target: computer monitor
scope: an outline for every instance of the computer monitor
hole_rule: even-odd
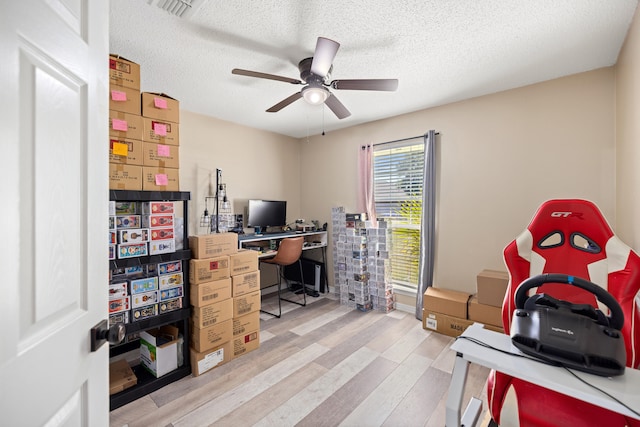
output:
[[[254,228],[259,228],[259,232],[266,232],[268,227],[282,227],[286,226],[286,201],[259,200],[251,199],[248,201],[247,220],[247,227]]]

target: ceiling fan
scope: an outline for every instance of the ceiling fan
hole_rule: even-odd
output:
[[[304,85],[301,91],[293,94],[266,110],[268,112],[277,112],[299,99],[303,98],[312,105],[318,105],[325,103],[340,120],[351,115],[349,111],[328,88],[339,90],[362,90],[385,91],[395,91],[398,86],[398,79],[364,79],[334,80],[329,82],[333,61],[340,45],[338,42],[319,36],[313,57],[303,59],[298,65],[301,80],[271,74],[235,68],[232,70],[232,74],[280,81],[295,84]]]

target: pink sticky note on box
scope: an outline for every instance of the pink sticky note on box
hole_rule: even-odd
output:
[[[167,109],[167,103],[166,99],[161,98],[157,97],[154,97],[154,105],[156,108],[163,109]]]
[[[111,93],[111,97],[113,101],[127,101],[127,97],[126,92],[114,90],[112,90]]]
[[[167,134],[167,125],[163,123],[159,123],[155,122],[153,124],[153,130],[156,135],[161,136],[166,136]]]
[[[156,174],[155,177],[155,184],[159,186],[164,186],[168,185],[168,179],[166,174]]]
[[[169,157],[170,155],[170,148],[168,145],[158,144],[157,149],[157,155],[160,157]]]
[[[114,130],[123,131],[128,131],[128,124],[126,120],[122,120],[113,118],[115,119],[112,119],[112,127]]]

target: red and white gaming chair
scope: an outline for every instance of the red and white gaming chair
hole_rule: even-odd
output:
[[[572,199],[568,200],[550,200],[540,206],[526,230],[504,249],[504,259],[510,278],[502,309],[503,326],[506,334],[510,334],[511,315],[515,308],[514,299],[517,286],[527,278],[545,273],[557,273],[577,276],[592,282],[604,288],[619,302],[624,314],[624,325],[621,331],[624,338],[628,367],[638,369],[640,362],[640,257],[619,239],[615,235],[598,208],[590,201]],[[499,425],[520,426],[608,426],[640,426],[640,421],[632,419],[501,373],[492,371],[489,377],[487,388],[489,408],[493,421]],[[546,283],[536,289],[534,293],[545,293],[555,298],[577,303],[587,303],[599,308],[593,294],[573,286],[555,283]]]

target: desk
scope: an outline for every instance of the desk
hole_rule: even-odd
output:
[[[265,258],[274,256],[277,251],[270,249],[270,241],[279,241],[286,238],[298,237],[302,236],[304,239],[302,260],[306,259],[303,254],[307,251],[317,249],[321,249],[322,253],[323,277],[320,279],[324,281],[326,291],[328,291],[328,279],[326,273],[326,258],[327,236],[327,231],[291,232],[256,234],[246,234],[238,236],[238,241],[239,249],[256,248],[260,248],[259,258]]]
[[[475,426],[483,404],[477,405],[478,399],[473,398],[461,419],[461,406],[469,363],[475,363],[561,393],[636,419],[640,419],[638,415],[596,390],[581,382],[564,369],[539,363],[535,361],[508,355],[492,349],[481,346],[465,339],[458,339],[451,345],[451,350],[456,351],[456,355],[453,373],[446,404],[446,427],[460,426],[462,422],[466,426]],[[628,368],[622,376],[608,378],[577,371],[573,371],[586,381],[619,399],[636,411],[640,411],[640,405],[636,396],[640,396],[640,371]],[[515,353],[521,353],[512,343],[508,335],[484,329],[482,324],[474,323],[461,335],[473,338],[499,349]]]

